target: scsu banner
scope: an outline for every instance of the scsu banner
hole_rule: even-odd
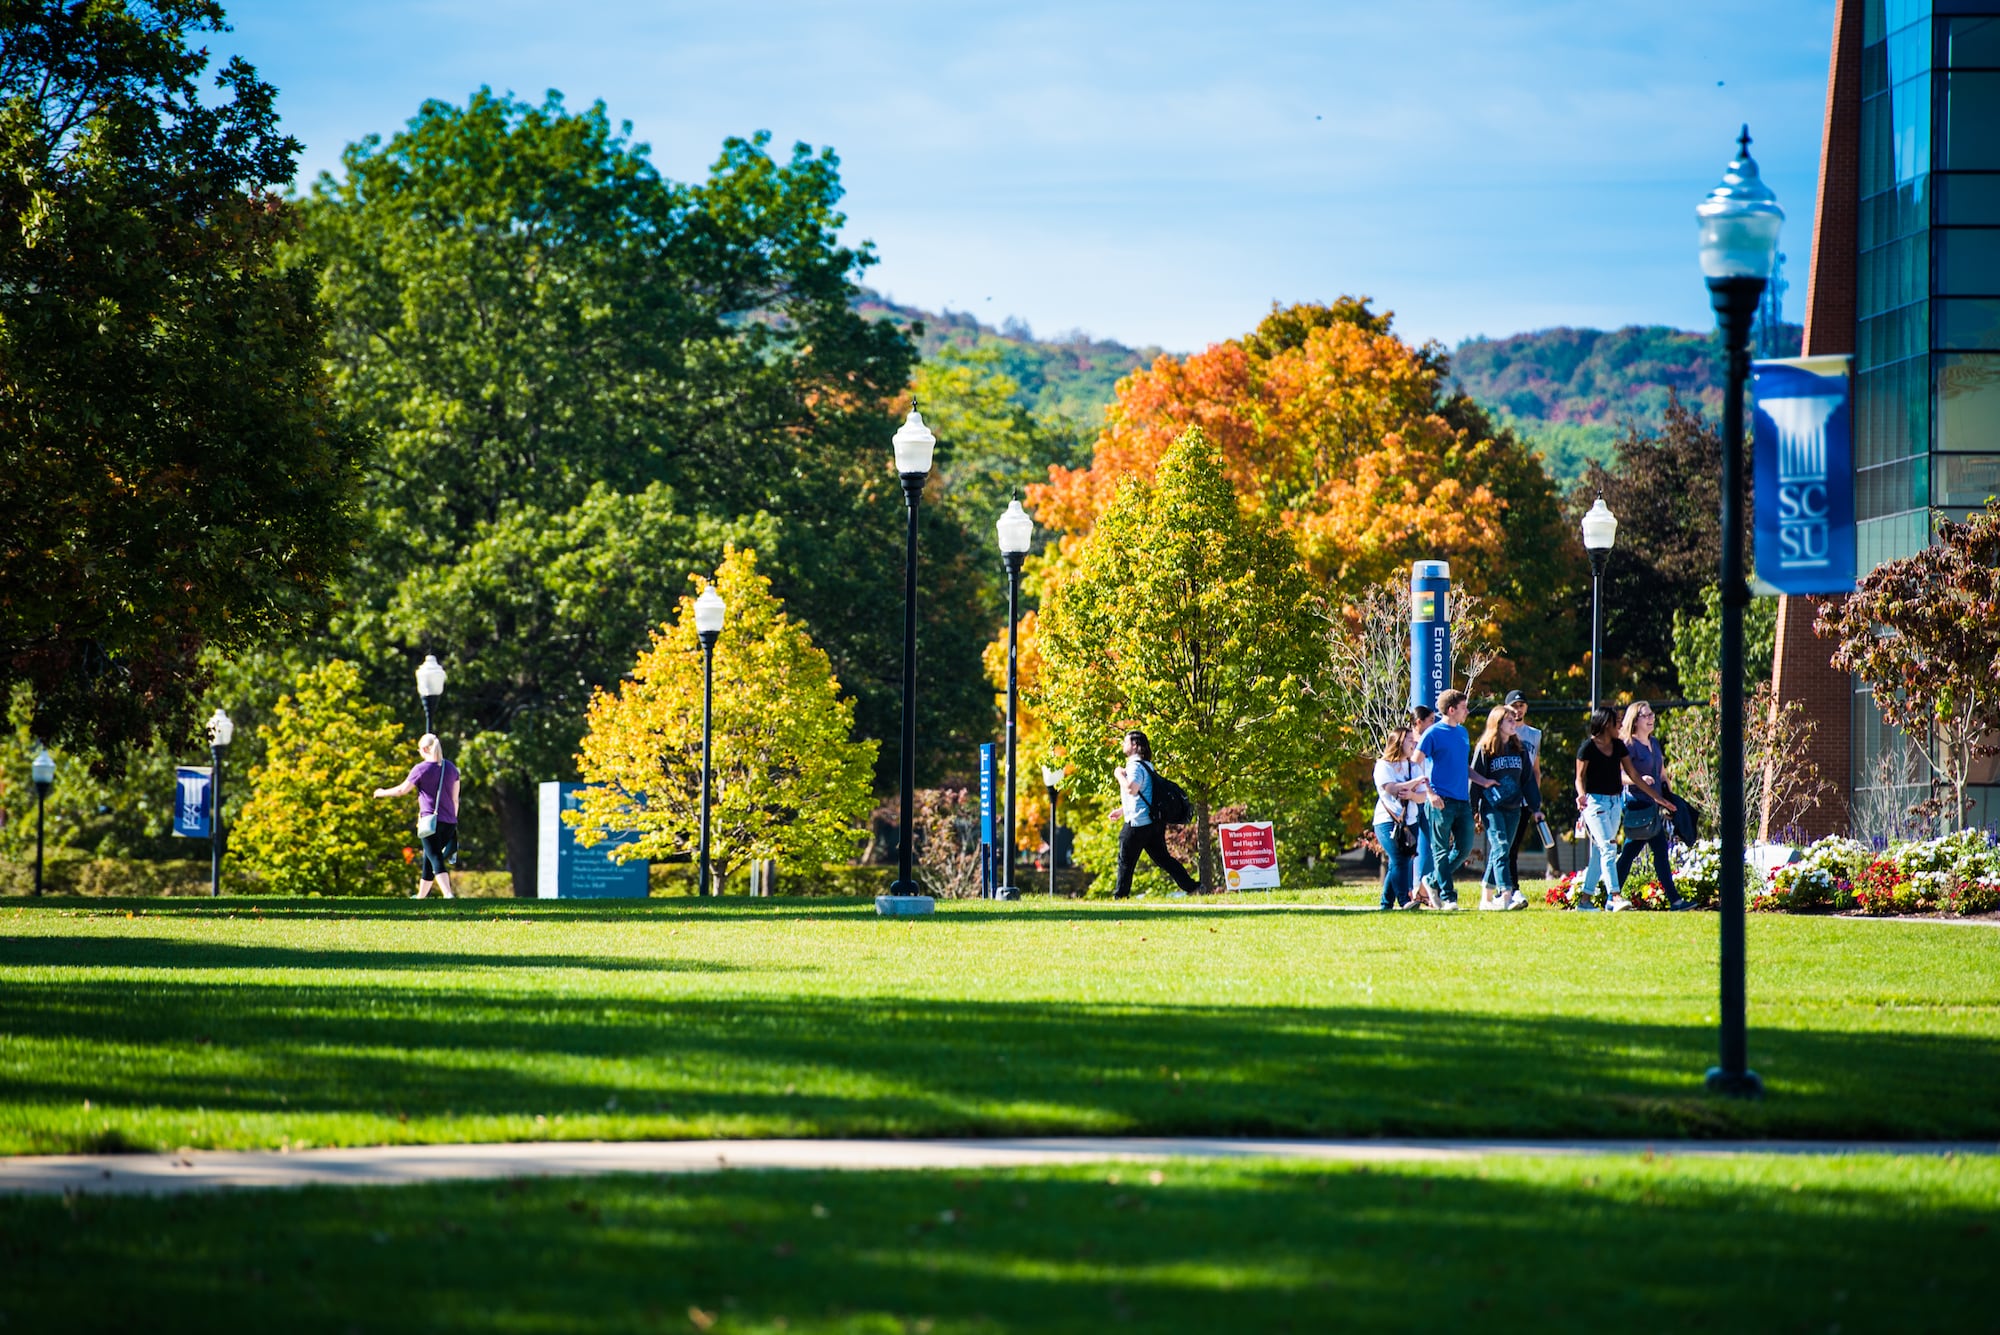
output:
[[[1218,828],[1226,884],[1230,890],[1268,888],[1278,888],[1279,882],[1274,827],[1271,822],[1221,823]]]
[[[1790,594],[1850,593],[1856,585],[1852,453],[1852,414],[1847,355],[1756,361],[1751,365],[1754,394],[1755,570],[1761,583],[1776,592]]]
[[[179,766],[176,770],[172,831],[173,836],[207,839],[211,836],[212,776],[210,766]]]

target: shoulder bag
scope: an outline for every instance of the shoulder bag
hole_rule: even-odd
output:
[[[446,781],[446,763],[441,759],[439,763],[439,777],[437,791],[433,799],[433,808],[429,814],[420,814],[417,821],[416,832],[420,839],[427,838],[435,834],[438,826],[438,814],[441,804],[442,790]]]

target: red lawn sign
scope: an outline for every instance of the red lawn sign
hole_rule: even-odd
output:
[[[1230,890],[1276,888],[1279,884],[1274,826],[1271,822],[1222,823],[1218,827],[1226,884]]]

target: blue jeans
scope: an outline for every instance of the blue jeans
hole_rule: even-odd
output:
[[[1395,844],[1395,825],[1390,822],[1377,822],[1373,828],[1383,851],[1384,872],[1380,905],[1382,909],[1400,908],[1408,899],[1411,887],[1411,859],[1402,854]]]
[[[1486,869],[1482,879],[1482,889],[1489,884],[1496,885],[1505,895],[1519,889],[1510,860],[1524,813],[1521,808],[1503,810],[1488,809],[1484,814],[1487,843]]]
[[[1626,879],[1641,853],[1649,847],[1652,851],[1657,880],[1671,901],[1679,897],[1673,879],[1668,841],[1669,827],[1664,825],[1659,834],[1648,840],[1626,840],[1617,863],[1617,872],[1620,883]]]
[[[1589,857],[1586,875],[1577,887],[1577,894],[1595,894],[1601,883],[1607,897],[1616,896],[1622,888],[1616,865],[1620,848],[1619,830],[1622,819],[1623,796],[1590,794],[1583,815],[1589,836]]]
[[[1445,798],[1442,806],[1429,807],[1429,818],[1435,867],[1430,879],[1437,889],[1440,900],[1456,903],[1457,895],[1452,880],[1468,856],[1474,835],[1474,825],[1471,803],[1467,800]]]

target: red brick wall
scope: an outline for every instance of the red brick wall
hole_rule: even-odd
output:
[[[1858,251],[1860,80],[1863,0],[1838,0],[1826,103],[1803,349],[1806,355],[1850,353],[1854,350]],[[1836,785],[1836,795],[1801,822],[1807,838],[1846,831],[1850,790],[1852,685],[1847,675],[1830,666],[1830,646],[1812,633],[1817,606],[1812,598],[1780,598],[1774,679],[1777,703],[1798,702],[1816,727],[1806,755],[1823,777]],[[1770,837],[1770,812],[1760,815],[1760,832]]]

